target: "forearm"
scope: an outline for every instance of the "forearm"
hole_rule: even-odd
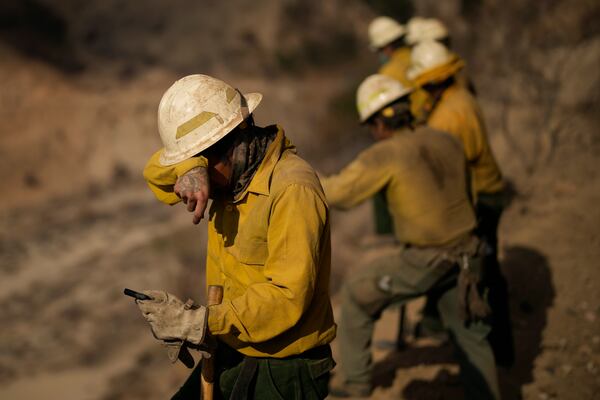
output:
[[[384,168],[370,168],[360,160],[356,160],[337,174],[327,177],[321,177],[321,183],[329,205],[341,209],[348,209],[354,207],[375,194],[385,186],[386,177]]]
[[[312,296],[312,291],[308,293],[295,293],[287,288],[282,288],[270,283],[254,284],[244,295],[232,300],[226,301],[219,305],[210,307],[208,322],[209,331],[215,335],[235,334],[240,341],[251,343],[258,343],[266,341],[281,334],[297,324],[305,310],[306,304],[310,303],[307,299]]]
[[[192,157],[177,164],[169,166],[165,166],[161,165],[159,159],[160,155],[160,151],[154,153],[145,166],[143,174],[148,185],[159,201],[170,205],[178,203],[181,199],[175,192],[175,185],[179,177],[184,175],[191,170],[198,167],[206,167],[207,163],[206,159],[202,157]]]

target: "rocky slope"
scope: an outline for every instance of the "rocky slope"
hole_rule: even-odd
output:
[[[218,1],[194,2],[189,0],[130,2],[118,1],[31,0],[1,2],[0,11],[0,174],[4,189],[0,201],[0,351],[0,399],[23,399],[37,397],[78,399],[165,398],[187,377],[185,367],[170,365],[129,299],[121,295],[122,288],[159,287],[201,300],[204,227],[193,227],[183,209],[159,205],[146,189],[139,173],[148,157],[159,145],[154,112],[164,88],[183,74],[199,72],[220,76],[245,91],[260,91],[266,96],[256,115],[259,124],[281,123],[302,154],[321,171],[333,173],[370,142],[356,124],[353,97],[358,82],[377,67],[375,59],[366,49],[365,30],[370,19],[382,10],[438,16],[450,25],[456,50],[465,56],[487,119],[493,149],[516,194],[501,225],[502,267],[509,280],[518,351],[517,366],[501,373],[502,389],[507,399],[592,399],[598,390],[600,361],[599,228],[600,179],[598,175],[600,68],[599,6],[592,0],[565,1],[545,0],[532,4],[511,0],[389,2],[383,1]],[[412,341],[409,350],[395,354],[384,347],[395,336],[396,312],[391,310],[378,325],[375,399],[451,399],[461,395],[451,347],[430,341]],[[351,212],[333,212],[334,284],[332,288],[336,305],[338,285],[350,268],[360,268],[365,254],[383,251],[372,237],[369,203]],[[410,306],[413,319],[418,305]]]

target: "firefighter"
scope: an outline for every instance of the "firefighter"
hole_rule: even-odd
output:
[[[329,372],[334,365],[329,344],[336,334],[329,294],[330,262],[330,235],[328,206],[316,173],[308,163],[299,157],[280,126],[257,127],[251,114],[263,98],[259,93],[243,94],[223,81],[204,75],[191,75],[178,80],[163,95],[158,112],[159,131],[164,147],[152,156],[143,173],[151,189],[161,201],[171,204],[184,200],[196,223],[203,217],[208,197],[213,199],[208,215],[208,237],[206,267],[206,284],[224,286],[223,303],[207,307],[189,307],[171,294],[158,291],[145,291],[153,300],[137,301],[156,338],[164,342],[183,341],[201,347],[209,335],[218,342],[216,361],[216,393],[219,398],[249,398],[253,399],[286,398],[323,399],[328,395]],[[198,367],[173,399],[199,399]]]

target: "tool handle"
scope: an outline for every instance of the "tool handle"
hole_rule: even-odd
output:
[[[128,288],[124,288],[124,294],[128,296],[132,297],[138,300],[153,300],[153,298],[152,297],[147,295]]]
[[[402,304],[399,311],[398,329],[397,333],[396,348],[397,351],[403,350],[407,347],[405,327],[406,321],[406,305]]]
[[[206,358],[202,359],[201,382],[202,399],[207,400],[212,400],[214,395],[214,363],[215,355],[212,351],[211,357],[207,359]],[[207,302],[207,306],[216,305],[221,303],[223,298],[223,287],[218,285],[211,285],[208,287]]]
[[[223,287],[219,285],[210,285],[208,288],[207,302],[207,306],[221,304],[223,297]]]

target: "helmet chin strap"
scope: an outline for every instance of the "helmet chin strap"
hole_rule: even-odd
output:
[[[231,160],[232,164],[232,172],[230,182],[230,187],[234,196],[235,197],[244,191],[248,185],[262,161],[269,145],[275,139],[276,133],[253,125],[246,129],[238,132],[233,144],[233,148]]]

